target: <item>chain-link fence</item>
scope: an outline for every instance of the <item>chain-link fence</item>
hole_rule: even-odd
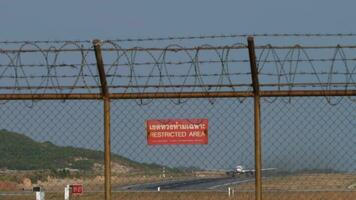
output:
[[[39,186],[45,191],[46,199],[51,199],[51,196],[59,196],[62,200],[64,189],[68,184],[81,184],[85,185],[86,193],[99,193],[103,191],[103,156],[102,151],[104,148],[103,141],[102,110],[98,101],[40,101],[36,102],[22,101],[11,101],[1,105],[1,170],[1,198],[8,199],[35,199],[35,194],[33,188]]]
[[[140,40],[120,40],[96,41],[65,41],[1,42],[0,61],[0,156],[0,199],[18,200],[27,199],[49,199],[226,199],[352,199],[356,196],[356,134],[355,129],[356,121],[355,46],[349,44],[351,35],[257,36],[261,45],[248,46],[245,36],[236,35],[227,37],[175,38]],[[204,132],[189,132],[187,127],[205,126]],[[152,137],[165,138],[154,145],[150,143]],[[203,142],[192,141],[192,137],[205,137]],[[289,45],[288,40],[295,41],[296,36],[298,45]],[[185,133],[201,133],[186,138]],[[261,114],[256,116],[259,101]],[[325,41],[319,37],[333,38]],[[207,124],[198,124],[205,119]],[[157,132],[150,132],[152,127]]]

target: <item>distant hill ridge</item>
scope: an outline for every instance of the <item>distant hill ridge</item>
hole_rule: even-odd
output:
[[[4,130],[0,130],[0,169],[17,170],[32,170],[55,169],[63,169],[65,168],[77,170],[94,170],[103,167],[103,152],[101,151],[90,150],[82,148],[66,147],[57,146],[50,142],[38,142],[24,135],[17,133],[8,131],[3,129]],[[119,169],[126,169],[126,171],[134,170],[137,171],[155,169],[159,168],[159,165],[144,164],[138,163],[119,155],[112,154],[112,166],[119,166]]]

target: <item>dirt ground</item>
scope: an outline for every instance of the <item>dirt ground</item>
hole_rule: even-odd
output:
[[[223,200],[227,199],[238,200],[254,200],[254,193],[240,193],[230,197],[226,193],[220,192],[120,192],[118,193],[113,193],[112,200],[127,200],[125,199],[134,200]],[[282,192],[274,192],[270,193],[267,192],[263,193],[263,200],[355,200],[356,192],[287,192],[289,193]],[[84,195],[70,198],[73,200],[99,200],[104,199],[104,193],[88,193]],[[35,199],[34,195],[29,195],[25,196],[0,196],[1,200],[28,200]],[[57,193],[49,193],[51,194],[46,194],[45,199],[48,200],[63,200],[63,194]]]
[[[356,174],[300,174],[295,175],[276,177],[271,177],[263,180],[263,199],[266,200],[356,200]],[[166,199],[173,200],[193,200],[197,199],[216,200],[225,199],[248,200],[254,200],[254,183],[246,183],[234,187],[234,196],[228,196],[227,192],[211,191],[194,192],[190,191],[174,192],[113,192],[113,200],[129,199],[140,200],[162,200]],[[51,179],[49,182],[45,183],[47,188],[54,187],[52,188],[64,187],[68,182],[73,181],[84,184],[84,195],[70,198],[73,200],[96,200],[104,199],[104,194],[101,192],[93,192],[95,187],[95,191],[103,191],[103,177],[97,177],[93,180],[62,180]],[[146,182],[159,181],[160,177],[113,177],[112,181],[114,185],[122,185],[141,182]],[[0,195],[0,200],[30,200],[35,198],[33,193],[28,192],[21,195]],[[63,192],[47,192],[45,200],[63,200]]]

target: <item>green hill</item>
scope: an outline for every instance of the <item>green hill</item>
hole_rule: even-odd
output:
[[[102,170],[103,164],[103,152],[101,151],[90,150],[82,148],[68,147],[63,147],[55,145],[50,142],[38,142],[24,135],[4,130],[0,130],[0,169],[17,170],[44,170],[48,169],[55,170],[62,169],[85,170]],[[141,171],[154,170],[160,168],[161,166],[150,164],[144,164],[136,162],[122,156],[112,154],[112,162],[113,166],[120,166],[120,169],[124,168],[128,171]]]

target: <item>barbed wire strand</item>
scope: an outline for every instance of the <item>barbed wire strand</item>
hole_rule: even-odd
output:
[[[246,45],[242,43],[220,46],[206,44],[195,47],[184,47],[178,44],[171,44],[163,48],[146,48],[140,47],[122,48],[118,41],[103,41],[102,48],[105,54],[112,53],[106,60],[107,76],[111,89],[124,88],[119,92],[126,93],[134,92],[145,93],[147,88],[156,88],[155,92],[184,92],[186,88],[191,88],[191,92],[196,91],[198,87],[200,92],[223,91],[222,88],[229,88],[235,92],[238,87],[237,80],[241,82],[250,82],[250,74],[248,64],[249,60],[243,58],[247,53],[238,51],[240,49],[246,50]],[[79,41],[66,41],[58,46],[43,47],[35,41],[21,44],[18,49],[0,49],[0,56],[4,56],[0,64],[0,81],[7,79],[2,89],[13,88],[12,92],[14,95],[17,91],[27,89],[29,93],[34,94],[51,92],[60,93],[64,91],[71,93],[79,89],[86,89],[87,93],[97,92],[99,81],[95,62],[89,61],[93,52],[92,44],[86,45]],[[318,46],[304,46],[299,45],[287,46],[274,46],[269,44],[258,46],[258,55],[259,75],[268,79],[262,79],[261,87],[268,87],[262,81],[271,80],[276,82],[268,85],[276,90],[285,90],[285,86],[290,90],[302,87],[318,87],[323,90],[329,90],[333,88],[343,86],[345,90],[355,86],[355,77],[356,65],[350,66],[356,59],[347,55],[346,49],[354,49],[356,46],[350,45]],[[63,63],[60,58],[75,53],[80,62],[75,64]],[[38,64],[34,63],[27,63],[24,57],[27,52],[37,53],[34,58],[45,61]],[[332,53],[329,57],[315,57],[315,53],[325,48]],[[304,86],[299,77],[313,79],[314,82],[305,82]],[[172,55],[177,57],[178,53],[186,59],[171,60]],[[36,69],[34,74],[33,67],[44,67],[45,70]],[[249,90],[250,83],[244,83],[245,89]],[[216,72],[212,73],[205,73],[208,68]],[[332,105],[331,97],[326,97],[328,102]],[[70,79],[71,86],[65,86],[69,81],[63,79]],[[336,63],[343,66],[336,70]],[[143,72],[139,66],[147,67]],[[205,59],[204,54],[209,55],[209,59]],[[116,84],[126,80],[126,84]],[[235,63],[243,64],[236,68]],[[146,61],[137,61],[142,59],[143,57]],[[328,37],[337,35],[324,35]],[[214,56],[218,59],[210,59]],[[183,66],[176,69],[175,66]]]
[[[193,40],[216,39],[239,38],[245,38],[249,36],[258,37],[355,37],[356,33],[261,33],[263,34],[255,33],[251,33],[247,34],[223,34],[209,35],[187,36],[179,36],[157,37],[130,38],[119,39],[103,40],[103,41],[126,42],[135,42],[156,41],[162,41],[185,40]],[[21,41],[0,41],[0,44],[17,44],[28,43],[49,44],[54,44],[71,42],[82,43],[92,43],[92,40],[30,40],[25,40]]]

